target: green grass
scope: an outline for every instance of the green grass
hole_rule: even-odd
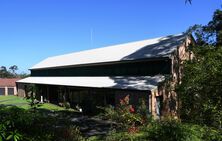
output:
[[[16,106],[20,108],[29,109],[31,108],[29,104],[28,100],[27,100],[24,98],[16,96],[0,96],[0,105],[7,105]],[[67,109],[64,108],[57,105],[56,105],[49,103],[45,103],[43,104],[38,108],[41,109],[45,109],[49,110],[58,111],[67,110]],[[69,111],[73,111],[71,110],[69,110]]]

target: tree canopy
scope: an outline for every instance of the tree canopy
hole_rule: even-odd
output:
[[[222,11],[218,9],[214,12],[212,20],[206,25],[197,25],[193,26],[189,32],[193,35],[196,40],[196,44],[190,48],[194,55],[193,59],[185,62],[184,67],[184,75],[182,79],[182,83],[178,86],[177,91],[181,100],[181,108],[180,108],[182,120],[193,122],[210,126],[221,128],[222,120]]]
[[[28,76],[29,76],[29,74],[23,73],[19,73],[19,74],[15,72],[18,70],[18,66],[17,65],[13,65],[11,66],[7,69],[8,68],[4,66],[0,66],[0,78],[14,78],[15,77],[24,78]]]

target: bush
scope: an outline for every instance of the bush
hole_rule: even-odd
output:
[[[126,97],[120,100],[120,105],[119,105],[115,108],[111,106],[110,106],[103,108],[99,108],[104,110],[104,114],[102,114],[102,118],[108,119],[113,121],[117,123],[118,127],[122,129],[131,129],[138,125],[141,125],[143,122],[143,118],[141,114],[136,113],[136,112],[133,106],[129,104],[129,96],[126,96]]]
[[[146,126],[140,127],[140,132],[136,133],[137,134],[132,134],[123,130],[118,131],[114,130],[111,130],[108,135],[104,138],[104,140],[109,141],[119,141],[117,140],[126,141],[130,140],[137,141],[143,140],[150,141],[222,141],[222,135],[220,130],[216,130],[208,127],[202,127],[198,125],[182,123],[179,122],[174,120],[166,120],[164,121],[155,121]]]
[[[115,109],[114,107],[110,106],[102,109],[104,110],[103,118],[109,119],[115,121],[119,128],[113,129],[110,132],[104,139],[105,140],[109,141],[124,140],[122,141],[129,140],[137,140],[158,141],[222,141],[222,131],[217,129],[212,128],[205,126],[203,127],[199,125],[185,123],[181,123],[180,121],[173,119],[153,120],[147,113],[143,106],[138,107],[137,113],[130,111],[130,106],[127,102],[127,97],[125,100],[121,101],[120,106]]]
[[[167,121],[154,122],[150,125],[148,125],[147,129],[144,130],[147,131],[147,137],[149,140],[168,141],[196,141],[200,140],[200,138],[197,131],[194,130],[188,126],[186,126],[177,121],[173,120],[165,120]]]
[[[140,130],[145,133],[144,134],[142,137],[142,138],[147,140],[170,141],[222,141],[222,135],[220,130],[213,129],[208,127],[203,127],[198,125],[185,123],[182,123],[178,121],[174,120],[171,120],[167,119],[169,120],[159,121],[155,121],[148,125],[144,127]]]
[[[0,116],[1,114],[0,120],[0,124],[4,125],[6,128],[7,133],[11,133],[10,132],[16,137],[15,135],[18,134],[18,137],[22,136],[24,141],[33,140],[33,141],[41,138],[47,141],[52,139],[55,119],[42,113],[40,113],[22,109],[15,107],[2,107],[4,106],[0,107]],[[20,138],[16,139],[19,140],[20,140]]]
[[[136,140],[135,134],[130,134],[126,132],[122,132],[116,131],[114,128],[113,131],[112,129],[104,139],[106,141],[131,141]]]
[[[71,107],[70,103],[68,102],[64,102],[64,106],[66,109],[70,109]]]
[[[57,118],[53,116],[50,116],[48,112],[44,111],[40,111],[38,110],[34,112],[29,110],[26,110],[15,107],[10,107],[0,106],[0,141],[3,140],[9,139],[13,141],[21,141],[19,140],[26,141],[59,141],[76,141],[83,140],[83,137],[82,137],[78,127],[74,127],[70,126],[70,122],[65,122],[63,121],[61,126]]]
[[[80,131],[79,127],[73,126],[69,126],[71,127],[62,128],[56,131],[59,136],[58,137],[55,141],[83,141],[84,139]]]

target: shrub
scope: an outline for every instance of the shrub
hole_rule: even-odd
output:
[[[126,132],[121,132],[117,131],[114,129],[112,130],[111,130],[105,138],[104,140],[107,141],[131,141],[135,140],[134,134],[129,134]]]
[[[53,127],[55,119],[42,113],[38,112],[29,111],[29,110],[20,109],[16,107],[1,107],[0,110],[0,116],[1,114],[0,120],[0,124],[4,124],[6,128],[7,133],[11,133],[11,136],[7,138],[11,140],[15,140],[15,137],[18,141],[22,136],[24,141],[29,140],[33,140],[33,141],[41,138],[47,141],[47,139],[50,140],[52,139],[53,131],[54,127]],[[48,138],[51,137],[50,139]]]
[[[198,125],[185,123],[182,123],[178,121],[174,120],[171,120],[167,119],[169,120],[159,121],[155,121],[143,128],[141,131],[145,133],[143,137],[142,135],[142,138],[147,140],[170,141],[222,141],[222,134],[221,130],[218,130],[207,127],[203,127]]]
[[[68,102],[64,102],[64,104],[63,104],[66,109],[70,109],[71,107],[70,103]]]
[[[198,132],[197,132],[188,126],[186,126],[175,120],[165,120],[167,121],[154,122],[150,125],[148,125],[147,129],[144,130],[147,131],[147,137],[149,140],[168,141],[196,141],[200,140],[200,137],[198,136]]]
[[[129,103],[129,95],[124,98],[120,100],[120,104],[115,108],[111,106],[110,106],[103,108],[99,108],[104,110],[104,114],[102,114],[102,118],[109,119],[117,123],[118,127],[122,129],[127,129],[131,128],[131,129],[138,125],[141,125],[143,123],[142,120],[142,116],[139,114],[137,114],[135,109],[132,104],[131,106]]]
[[[222,131],[213,128],[207,127],[208,126],[203,127],[199,125],[185,123],[181,123],[180,121],[173,119],[154,120],[147,112],[144,106],[139,106],[137,110],[132,112],[131,107],[128,103],[127,98],[120,101],[120,105],[116,109],[111,106],[103,108],[104,112],[105,111],[102,117],[108,119],[115,121],[120,128],[112,129],[109,133],[104,140],[110,141],[123,140],[123,141],[128,140],[137,140],[158,141],[222,141]]]
[[[59,129],[56,131],[59,136],[57,137],[56,141],[81,141],[85,140],[80,131],[79,127],[75,126],[72,126],[68,127]]]

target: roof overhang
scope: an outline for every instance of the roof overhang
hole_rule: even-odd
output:
[[[152,77],[150,76],[128,77],[119,76],[113,77],[30,77],[17,81],[17,83],[34,84],[56,85],[65,86],[81,87],[100,88],[106,88],[121,89],[140,90],[150,90],[155,89],[157,88],[159,83],[164,81],[165,77],[162,75],[157,75]]]
[[[171,59],[171,56],[166,56],[168,57],[155,57],[142,59],[128,60],[115,61],[111,62],[105,62],[95,63],[87,64],[71,65],[67,65],[55,67],[48,67],[40,68],[36,68],[32,69],[34,68],[29,69],[30,71],[35,70],[43,70],[56,69],[71,68],[85,67],[100,66],[108,65],[119,64],[131,63],[144,62],[148,62],[146,63],[152,62],[163,61],[167,61]]]
[[[51,57],[48,58],[33,66],[31,69],[32,70],[38,69],[55,68],[67,66],[75,66],[90,65],[107,63],[114,62],[130,61],[134,60],[147,59],[158,57],[159,58],[166,57],[170,57],[173,52],[181,45],[186,41],[187,35],[183,33],[182,34],[172,35],[157,38],[139,41],[122,44],[111,46],[100,48],[88,50],[62,55]]]

